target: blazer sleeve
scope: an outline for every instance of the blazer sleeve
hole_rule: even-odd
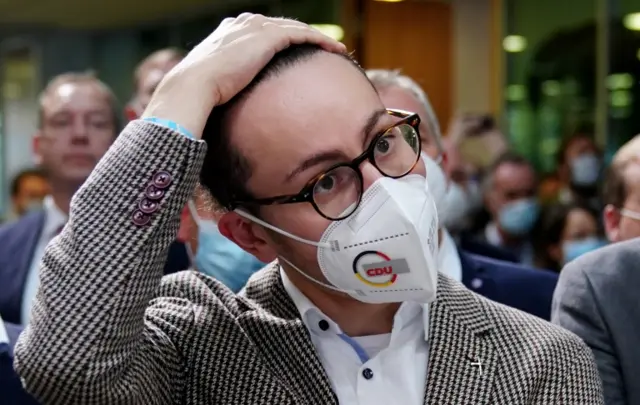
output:
[[[604,394],[607,405],[619,405],[626,404],[622,375],[615,350],[612,346],[608,328],[603,318],[591,284],[582,267],[584,261],[578,260],[568,264],[561,272],[558,285],[555,291],[552,306],[552,322],[576,334],[586,343],[593,353],[604,388]]]
[[[184,385],[184,364],[180,349],[193,321],[191,305],[183,298],[179,283],[166,282],[159,288],[168,249],[177,234],[181,211],[194,191],[206,150],[205,142],[189,139],[169,129],[143,121],[134,121],[127,126],[72,200],[69,221],[61,234],[50,243],[41,262],[40,285],[32,313],[32,320],[21,336],[16,347],[15,367],[28,391],[44,404],[174,404]],[[163,297],[155,300],[158,290]]]

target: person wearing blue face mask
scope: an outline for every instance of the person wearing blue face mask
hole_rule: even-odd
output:
[[[539,205],[536,198],[537,184],[537,177],[530,163],[522,157],[511,152],[507,152],[498,158],[488,171],[484,180],[484,197],[485,205],[492,219],[478,237],[482,241],[494,246],[506,249],[515,254],[521,263],[527,265],[533,265],[534,260],[533,249],[530,238],[539,213]]]
[[[547,207],[542,214],[539,229],[540,237],[534,238],[536,261],[538,266],[559,272],[564,265],[584,254],[597,249],[606,245],[607,243],[602,234],[602,229],[598,222],[597,213],[587,206],[579,203],[557,204]]]
[[[590,207],[596,211],[602,208],[598,199],[598,182],[601,178],[602,166],[602,159],[601,154],[592,137],[585,133],[577,133],[564,141],[560,149],[558,157],[558,177],[562,184],[562,186],[557,197],[557,201],[563,203],[571,203],[576,202]]]
[[[189,201],[188,207],[197,228],[197,238],[193,238],[187,246],[195,270],[217,279],[236,293],[243,288],[250,276],[266,265],[242,249],[219,232],[216,221],[212,219],[205,219],[199,215],[194,201]]]

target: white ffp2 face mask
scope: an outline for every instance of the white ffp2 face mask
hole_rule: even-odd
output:
[[[317,258],[320,269],[330,285],[314,279],[285,258],[280,258],[309,279],[325,287],[348,294],[355,299],[368,303],[384,303],[409,301],[428,303],[434,300],[436,295],[438,242],[437,238],[438,220],[433,198],[425,187],[425,177],[411,173],[401,179],[381,178],[367,189],[357,210],[349,218],[331,223],[318,242],[306,240],[269,224],[243,211],[236,211],[239,215],[292,239],[318,247]]]

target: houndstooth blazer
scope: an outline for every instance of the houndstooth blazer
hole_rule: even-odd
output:
[[[194,272],[184,272],[161,279],[167,249],[177,233],[180,212],[194,191],[206,146],[153,124],[136,121],[128,126],[73,199],[70,219],[62,234],[49,245],[42,262],[41,281],[31,321],[17,344],[15,366],[27,390],[45,404],[195,404],[262,405],[266,404],[337,405],[337,399],[295,305],[285,291],[275,263],[252,277],[243,296],[238,296],[213,279]],[[436,302],[431,305],[429,334],[430,352],[428,376],[425,382],[425,404],[563,404],[578,405],[603,404],[601,384],[589,349],[575,335],[541,320],[481,298],[450,279],[440,275]]]

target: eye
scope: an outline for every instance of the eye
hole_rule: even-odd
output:
[[[393,148],[393,144],[395,141],[396,135],[390,131],[378,139],[375,146],[375,151],[376,155],[385,155],[389,153]]]
[[[333,189],[336,183],[336,181],[335,174],[331,173],[333,174],[328,174],[321,178],[316,185],[315,189],[318,192],[324,193],[329,192]]]

